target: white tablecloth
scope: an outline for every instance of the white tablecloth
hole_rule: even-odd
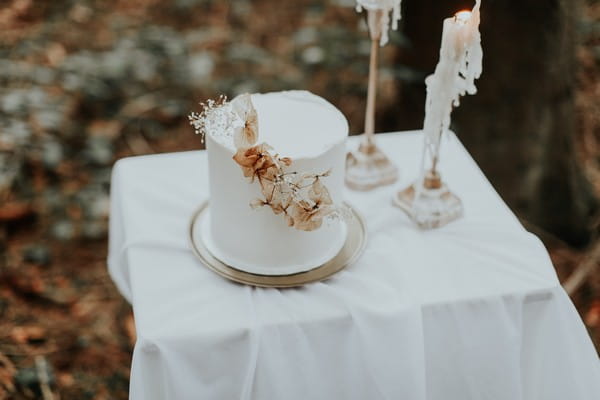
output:
[[[168,399],[280,399],[529,400],[600,400],[600,363],[588,335],[572,303],[559,284],[545,248],[536,237],[526,232],[490,185],[467,152],[453,135],[442,144],[442,176],[464,201],[465,217],[439,230],[419,231],[400,210],[391,206],[391,194],[417,176],[422,138],[418,132],[378,135],[378,142],[401,166],[401,183],[366,193],[347,192],[347,200],[361,211],[368,222],[369,244],[360,261],[327,281],[296,289],[259,289],[228,282],[198,263],[189,249],[187,231],[190,214],[208,195],[206,155],[201,151],[130,158],[119,161],[113,172],[109,265],[110,273],[121,292],[133,305],[138,336],[132,363],[130,398],[137,400]]]

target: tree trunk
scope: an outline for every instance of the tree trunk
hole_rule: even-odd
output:
[[[577,163],[573,140],[576,122],[574,105],[576,28],[579,8],[576,1],[562,0],[545,0],[542,5],[539,0],[503,1],[483,0],[481,29],[484,54],[483,75],[477,83],[479,94],[463,98],[461,105],[453,114],[453,127],[504,199],[523,218],[575,245],[584,245],[590,240],[592,215],[598,208],[590,186]],[[404,33],[410,44],[400,52],[400,63],[421,72],[423,77],[433,71],[438,60],[441,37],[442,20],[459,10],[472,7],[474,1],[405,0],[404,5]],[[425,95],[424,82],[403,83],[400,100],[402,111],[394,125],[408,129],[422,126]]]

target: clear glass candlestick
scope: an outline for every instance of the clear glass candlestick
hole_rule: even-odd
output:
[[[395,194],[393,198],[394,204],[403,210],[420,228],[431,229],[443,226],[463,216],[463,209],[462,200],[452,193],[442,179],[438,170],[439,152],[441,133],[432,138],[425,134],[425,146],[420,177],[415,183]]]
[[[368,15],[371,34],[371,47],[369,73],[367,101],[365,120],[365,133],[360,137],[361,142],[357,150],[348,153],[346,163],[346,185],[355,190],[370,190],[376,187],[394,183],[398,176],[398,169],[375,143],[374,125],[375,115],[375,105],[377,78],[378,52],[381,35],[381,19],[384,13],[380,10],[369,10]]]
[[[394,204],[403,209],[418,226],[427,229],[440,227],[461,217],[463,213],[462,201],[449,190],[442,180],[438,168],[440,143],[442,135],[446,133],[450,125],[452,109],[459,105],[460,97],[469,94],[476,94],[475,79],[479,78],[482,70],[482,56],[481,39],[479,31],[480,13],[480,0],[476,0],[476,4],[472,11],[464,11],[444,20],[439,61],[433,74],[426,78],[427,94],[425,108],[424,133],[424,146],[420,176],[415,183],[396,194],[393,199]]]

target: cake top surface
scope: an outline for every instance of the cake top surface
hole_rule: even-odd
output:
[[[251,99],[258,116],[258,143],[267,143],[283,156],[290,157],[295,159],[317,157],[337,144],[344,141],[348,134],[348,123],[342,113],[334,106],[322,98],[307,91],[284,91],[264,94],[252,94]],[[232,135],[220,126],[207,126],[207,133],[218,143],[229,149],[234,153],[236,149]]]

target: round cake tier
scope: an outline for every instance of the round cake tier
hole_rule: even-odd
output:
[[[260,186],[244,176],[240,167],[232,158],[236,151],[232,138],[215,133],[207,132],[206,139],[209,167],[210,195],[210,216],[202,230],[203,239],[209,250],[223,262],[235,268],[258,274],[276,275],[291,274],[317,267],[334,257],[343,246],[346,236],[346,223],[340,219],[325,219],[321,227],[312,231],[304,231],[289,227],[281,214],[275,215],[269,207],[254,209],[249,204],[254,200],[262,197]],[[340,111],[323,99],[306,91],[283,92],[252,95],[252,101],[257,112],[259,130],[258,143],[268,143],[282,157],[290,157],[293,162],[292,169],[300,173],[312,173],[317,174],[330,171],[329,175],[320,179],[327,188],[334,203],[340,205],[343,200],[343,187],[346,150],[345,142],[348,132],[347,121]]]

